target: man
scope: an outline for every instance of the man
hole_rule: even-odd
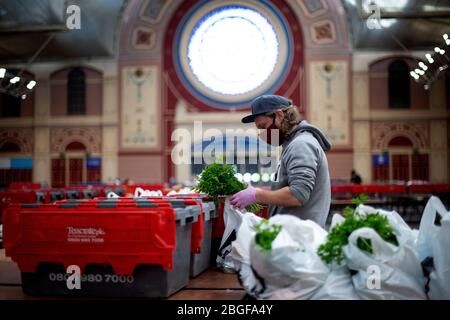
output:
[[[362,183],[362,179],[360,175],[353,169],[351,172],[351,177],[350,182],[356,184],[360,184]]]
[[[310,219],[324,227],[329,211],[331,199],[330,179],[325,151],[330,150],[330,143],[321,131],[317,128],[300,119],[300,115],[296,107],[287,98],[276,95],[264,95],[254,99],[251,105],[252,114],[243,118],[241,122],[246,123],[255,122],[256,127],[262,131],[261,137],[267,137],[266,141],[273,145],[282,145],[281,157],[271,190],[255,189],[250,183],[246,189],[235,194],[231,198],[231,204],[239,208],[243,208],[254,203],[269,204],[269,217],[278,214],[291,214],[303,219]],[[272,139],[274,131],[278,133],[279,139]]]

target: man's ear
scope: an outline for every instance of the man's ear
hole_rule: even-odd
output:
[[[281,110],[275,110],[276,118],[281,122],[282,122],[285,116],[285,113]]]

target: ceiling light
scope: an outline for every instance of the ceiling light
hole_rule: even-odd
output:
[[[410,74],[415,80],[418,80],[419,79],[419,75],[417,74],[413,71],[411,71]]]
[[[0,68],[0,78],[4,78],[6,71],[6,69],[4,68]]]
[[[450,45],[450,40],[448,34],[444,34],[443,37],[445,41],[446,45]]]
[[[439,47],[435,47],[434,50],[437,54],[438,53],[440,52],[440,48]]]
[[[425,72],[428,68],[424,63],[420,61],[419,64],[419,65]]]
[[[442,55],[445,53],[445,50],[442,49],[438,52]]]
[[[26,87],[30,90],[32,90],[35,85],[36,85],[36,81],[32,80],[27,84],[27,85]]]
[[[27,96],[28,95],[24,94],[21,96],[22,100],[25,100]]]
[[[13,77],[11,80],[10,78],[10,83],[13,83],[14,84],[20,81],[20,77],[17,76]]]
[[[425,55],[429,63],[432,64],[434,61],[430,54],[428,53]]]

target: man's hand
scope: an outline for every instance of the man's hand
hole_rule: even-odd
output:
[[[240,209],[244,208],[252,204],[256,203],[256,191],[257,189],[255,188],[249,183],[246,189],[243,190],[233,195],[230,200],[230,203],[234,206]]]

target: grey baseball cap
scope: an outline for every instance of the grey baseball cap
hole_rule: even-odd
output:
[[[254,99],[251,104],[252,114],[241,119],[242,123],[249,123],[253,122],[257,116],[265,114],[275,110],[289,107],[291,104],[290,100],[282,96],[276,95],[263,95]]]

